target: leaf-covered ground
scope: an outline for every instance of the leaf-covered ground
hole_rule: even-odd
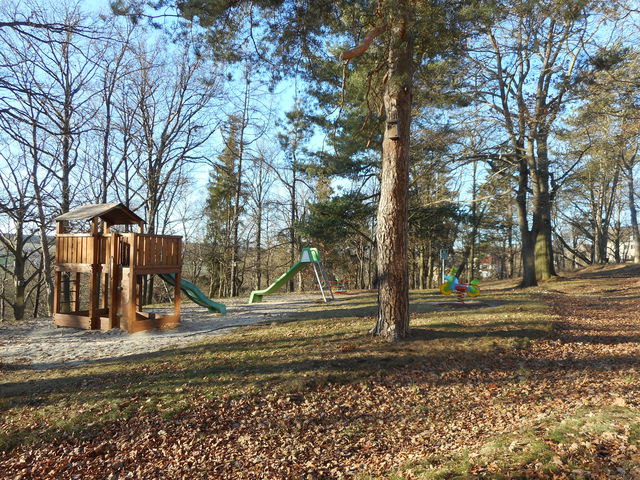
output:
[[[168,478],[252,478],[640,478],[640,322],[638,269],[622,267],[616,269],[587,271],[574,278],[526,291],[511,291],[499,285],[483,294],[484,308],[457,311],[436,304],[444,299],[431,293],[414,293],[413,337],[395,346],[372,340],[366,333],[372,324],[372,294],[359,294],[300,315],[301,320],[243,329],[225,337],[176,350],[117,362],[98,363],[80,368],[43,372],[6,370],[1,373],[0,478]]]

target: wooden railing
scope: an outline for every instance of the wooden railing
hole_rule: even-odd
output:
[[[129,233],[131,234],[93,236],[89,234],[58,234],[56,238],[56,264],[108,264],[112,255],[114,255],[114,263],[126,266],[134,265],[144,267],[151,267],[169,265],[173,266],[181,264],[181,237],[175,236]],[[113,247],[113,240],[117,241],[115,251]]]
[[[56,262],[60,264],[80,264],[107,263],[109,255],[111,238],[102,236],[96,237],[89,234],[58,234],[56,238]],[[96,251],[97,257],[94,259],[94,247],[97,247]]]
[[[134,265],[142,267],[148,267],[168,265],[177,265],[181,263],[180,257],[181,255],[180,249],[181,237],[177,236],[170,236],[146,234],[133,234],[134,241],[133,244],[134,249],[132,254]]]

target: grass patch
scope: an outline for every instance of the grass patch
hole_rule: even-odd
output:
[[[412,337],[398,344],[391,344],[371,338],[368,333],[374,321],[371,312],[375,311],[374,294],[355,295],[339,302],[313,306],[309,311],[300,312],[299,318],[263,326],[246,327],[224,336],[170,350],[115,361],[99,362],[71,368],[42,371],[23,370],[5,371],[0,386],[0,449],[9,450],[26,442],[72,435],[89,435],[105,423],[135,415],[158,414],[169,420],[193,405],[223,397],[246,396],[277,392],[283,395],[297,394],[331,385],[362,382],[408,367],[423,367],[435,372],[451,368],[472,369],[485,359],[507,351],[528,348],[532,340],[550,334],[552,323],[545,310],[531,294],[516,290],[492,297],[483,293],[487,308],[459,311],[433,305],[443,297],[423,292],[412,294]]]

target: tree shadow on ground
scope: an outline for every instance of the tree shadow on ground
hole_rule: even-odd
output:
[[[440,373],[454,368],[463,371],[481,368],[494,372],[512,371],[523,365],[532,370],[574,371],[601,370],[638,366],[640,362],[636,356],[625,355],[583,359],[534,359],[527,356],[525,347],[532,339],[553,338],[556,334],[548,330],[545,322],[526,322],[514,321],[467,325],[451,322],[443,322],[412,329],[411,337],[395,346],[382,342],[363,342],[362,334],[320,334],[297,338],[285,338],[200,344],[151,354],[130,356],[120,360],[95,362],[94,367],[115,367],[124,363],[138,365],[136,369],[129,371],[121,369],[100,373],[92,372],[90,364],[75,374],[69,368],[59,377],[6,383],[2,386],[5,409],[23,405],[44,405],[58,400],[47,396],[54,391],[57,398],[80,391],[95,399],[105,396],[114,399],[130,398],[133,391],[157,391],[146,396],[161,396],[185,384],[218,389],[236,385],[242,377],[259,385],[271,383],[279,375],[290,377],[298,375],[311,379],[325,376],[332,382],[358,382],[381,372],[392,373],[395,368],[417,367]],[[630,341],[627,336],[576,337],[575,342],[599,344],[613,344]],[[311,348],[320,345],[324,347],[315,358],[295,359],[286,350],[290,348]],[[233,356],[248,355],[247,360],[233,360]],[[145,365],[152,366],[151,372],[145,372]],[[640,342],[640,337],[636,336],[631,341]]]
[[[314,320],[332,318],[339,319],[353,317],[376,317],[378,309],[376,305],[360,305],[345,306],[312,310],[302,310],[298,312],[291,313],[289,318],[283,321]],[[416,314],[441,312],[447,314],[458,307],[454,301],[446,302],[446,298],[444,302],[410,302],[410,313]],[[485,301],[482,305],[475,307],[469,307],[469,311],[478,309],[499,307],[510,304],[515,304],[520,303],[516,300],[498,300],[493,299]]]

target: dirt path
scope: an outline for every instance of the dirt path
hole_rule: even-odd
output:
[[[0,324],[0,363],[5,367],[30,367],[36,369],[45,369],[63,366],[73,366],[89,361],[113,359],[129,355],[143,354],[170,348],[228,332],[232,327],[278,320],[289,317],[302,310],[317,303],[318,295],[308,294],[306,295],[277,295],[266,298],[262,303],[249,305],[245,303],[245,299],[226,302],[229,311],[225,316],[209,313],[205,308],[189,303],[183,304],[181,326],[174,330],[142,332],[131,335],[119,329],[107,331],[89,331],[80,329],[56,327],[48,317],[20,322]]]

